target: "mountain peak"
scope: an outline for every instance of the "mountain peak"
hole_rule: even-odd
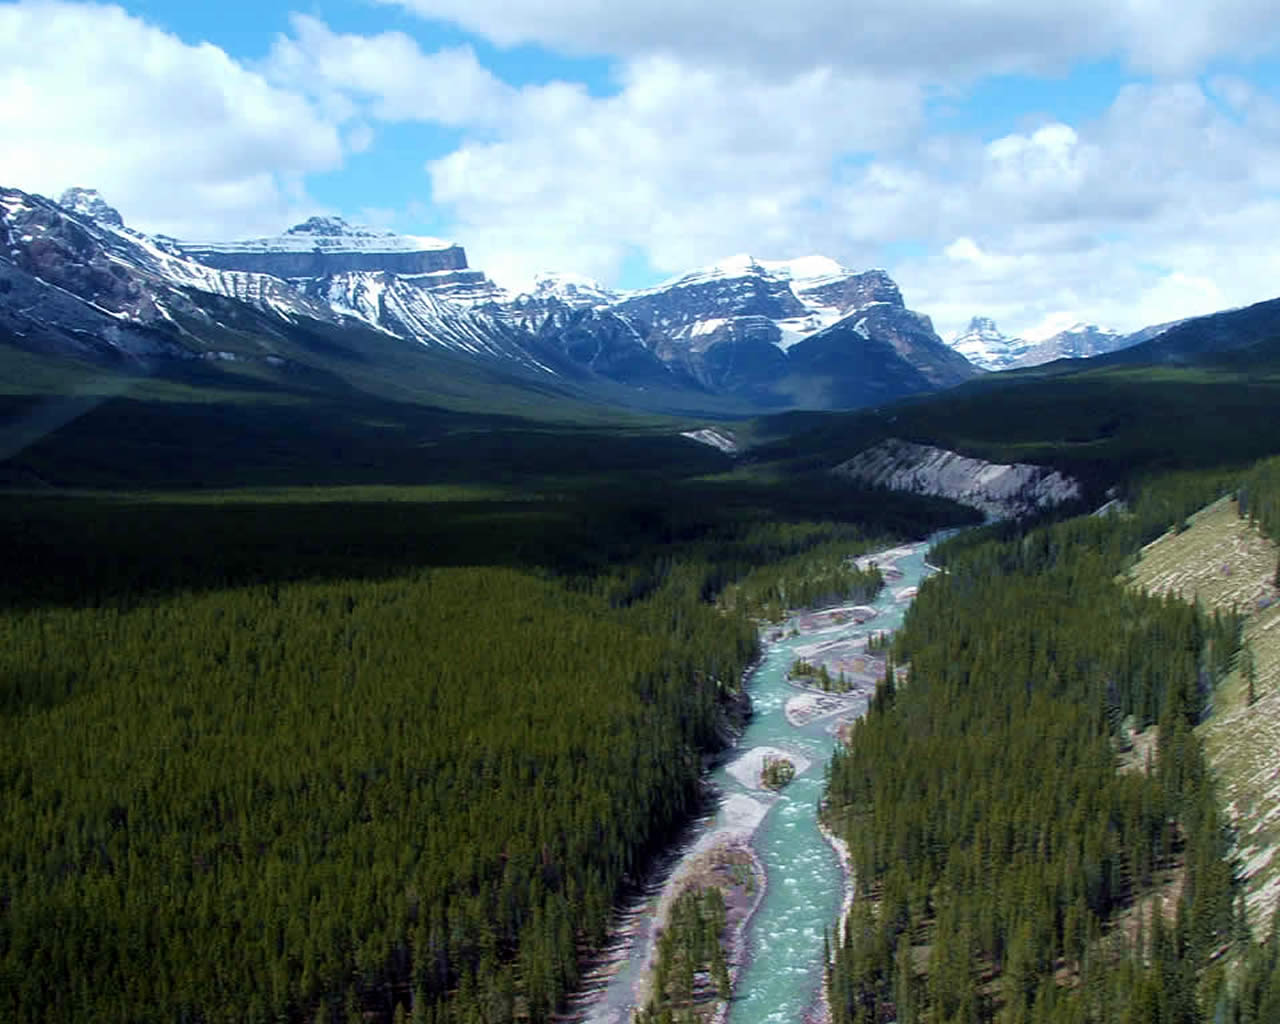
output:
[[[718,280],[730,280],[753,277],[766,277],[778,282],[786,282],[798,289],[806,290],[854,277],[878,276],[888,279],[883,270],[855,272],[827,256],[816,254],[788,259],[760,259],[746,252],[741,252],[710,265],[672,277],[650,288],[643,289],[643,293],[653,293],[672,288]]]
[[[115,227],[124,227],[124,222],[119,212],[108,204],[97,190],[83,187],[73,187],[66,190],[58,201],[58,205],[78,216],[89,218],[103,224]]]
[[[950,347],[960,353],[973,364],[987,370],[997,371],[1011,368],[1031,347],[1032,343],[1024,338],[1006,336],[998,328],[993,318],[986,316],[973,316],[966,329],[949,343]]]
[[[533,282],[532,297],[539,299],[558,299],[572,306],[608,304],[618,300],[619,295],[596,280],[583,275],[566,272],[543,272],[536,275]]]
[[[312,216],[307,220],[290,228],[286,231],[286,235],[294,235],[303,234],[333,236],[342,236],[354,234],[370,234],[374,233],[363,229],[354,229],[343,218],[334,216]]]

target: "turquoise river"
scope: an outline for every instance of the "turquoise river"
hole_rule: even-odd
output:
[[[763,899],[748,923],[746,933],[747,960],[737,979],[728,1017],[730,1024],[795,1023],[818,1019],[821,1008],[823,933],[840,919],[846,879],[839,856],[817,827],[817,811],[838,725],[864,712],[874,669],[864,650],[868,635],[897,629],[920,581],[932,571],[924,561],[931,541],[886,550],[859,561],[876,561],[886,573],[886,586],[870,605],[796,616],[781,628],[767,631],[763,660],[746,681],[754,712],[737,746],[710,777],[721,798],[715,816],[698,824],[701,832],[756,826],[749,840],[768,878]],[[697,850],[696,833],[669,862],[644,901],[635,906],[624,923],[609,966],[585,994],[574,1015],[578,1020],[614,1024],[628,1021],[637,1000],[637,982],[650,955],[652,918],[663,883],[678,871],[680,858]],[[838,700],[789,683],[788,670],[800,656],[814,663],[849,665],[851,678],[861,682],[852,695]],[[801,768],[793,782],[778,795],[762,790],[757,783],[763,749],[783,752]]]

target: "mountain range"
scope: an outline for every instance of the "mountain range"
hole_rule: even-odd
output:
[[[974,316],[964,331],[950,341],[949,345],[973,364],[985,370],[998,371],[1038,366],[1060,359],[1076,359],[1091,358],[1123,350],[1153,339],[1185,321],[1179,320],[1146,327],[1134,332],[1126,334],[1089,323],[1080,322],[1037,341],[1003,334],[990,317]]]
[[[306,321],[366,329],[536,378],[555,379],[589,396],[602,390],[644,409],[703,402],[708,409],[851,408],[958,384],[979,371],[940,340],[928,317],[908,309],[897,286],[883,270],[853,271],[823,257],[775,262],[740,256],[638,292],[619,293],[567,273],[543,275],[529,292],[510,295],[469,264],[461,245],[350,226],[339,218],[312,218],[277,237],[227,243],[187,241],[133,231],[96,191],[73,188],[57,202],[13,189],[0,189],[0,326],[22,348],[100,358],[195,358],[230,361],[284,358],[260,337],[237,342],[228,336],[227,299],[273,319],[278,330]]]
[[[514,295],[471,266],[462,245],[355,226],[337,218],[314,217],[275,237],[232,242],[187,241],[135,231],[95,190],[71,189],[59,201],[0,187],[0,340],[21,351],[123,365],[238,364],[276,375],[382,376],[399,393],[432,394],[465,377],[470,387],[661,412],[736,415],[792,409],[854,409],[948,388],[989,372],[1088,358],[1178,361],[1255,339],[1271,304],[1159,325],[1126,335],[1083,322],[1038,342],[1002,334],[990,317],[974,317],[966,331],[945,344],[926,315],[908,309],[898,286],[884,270],[851,270],[824,256],[769,261],[743,254],[638,291],[621,292],[572,273],[541,274],[528,290]]]

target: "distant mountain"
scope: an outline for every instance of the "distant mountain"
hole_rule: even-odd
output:
[[[1011,364],[1016,367],[1026,367],[1040,365],[1060,359],[1078,359],[1089,358],[1118,350],[1128,344],[1126,335],[1088,323],[1078,323],[1031,346]]]
[[[528,293],[528,297],[538,300],[559,300],[573,307],[588,307],[613,304],[621,298],[621,294],[606,288],[595,280],[579,275],[561,272],[557,273],[543,273],[536,276],[532,292]]]
[[[1036,366],[1062,359],[1080,359],[1093,358],[1131,347],[1156,337],[1183,321],[1176,321],[1150,326],[1128,335],[1092,324],[1081,322],[1038,342],[1004,335],[990,317],[974,316],[965,331],[949,342],[950,346],[975,365],[987,370],[996,371]]]
[[[976,369],[941,341],[928,318],[905,308],[899,288],[883,270],[852,271],[821,255],[788,261],[760,260],[745,254],[624,297],[610,309],[633,323],[648,347],[671,366],[679,367],[712,392],[734,394],[761,406],[850,407],[950,386],[973,376]]]
[[[312,218],[275,237],[235,242],[194,242],[137,233],[93,190],[70,189],[59,203],[6,188],[0,196],[0,288],[0,325],[29,346],[81,354],[213,358],[267,355],[270,343],[244,339],[227,348],[228,311],[211,307],[211,296],[242,303],[280,323],[311,319],[340,327],[353,321],[410,342],[560,380],[644,407],[668,407],[670,398],[722,409],[721,397],[744,408],[849,408],[952,386],[978,371],[937,337],[929,318],[906,308],[898,287],[883,270],[853,271],[821,256],[777,262],[742,255],[638,292],[618,293],[578,274],[540,274],[530,291],[512,296],[469,265],[461,245],[349,225],[339,218]]]
[[[950,342],[950,346],[975,365],[987,370],[998,371],[1012,368],[1033,347],[1033,343],[1019,337],[1006,336],[997,328],[994,320],[988,317],[975,316],[971,320],[966,330]]]

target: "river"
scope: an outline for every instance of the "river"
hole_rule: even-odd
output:
[[[710,776],[721,797],[719,808],[698,830],[705,839],[726,831],[746,832],[768,879],[762,899],[746,928],[747,960],[737,978],[728,1017],[730,1024],[796,1023],[815,1016],[821,1007],[823,930],[836,925],[844,898],[845,877],[839,856],[817,827],[816,813],[838,725],[862,714],[873,689],[878,657],[865,651],[868,636],[897,629],[920,581],[931,572],[924,560],[933,539],[868,556],[859,562],[876,561],[886,573],[886,586],[872,604],[796,615],[780,628],[767,629],[764,658],[746,682],[755,711],[735,750]],[[660,886],[655,884],[647,901],[633,908],[612,964],[574,1015],[577,1019],[610,1024],[628,1021],[651,946],[650,916],[656,908]],[[829,666],[833,678],[843,669],[854,688],[839,697],[800,688],[788,681],[788,671],[797,658]],[[798,766],[796,778],[777,795],[759,788],[759,766],[764,753],[783,753]],[[696,835],[681,857],[690,857],[700,847]]]

